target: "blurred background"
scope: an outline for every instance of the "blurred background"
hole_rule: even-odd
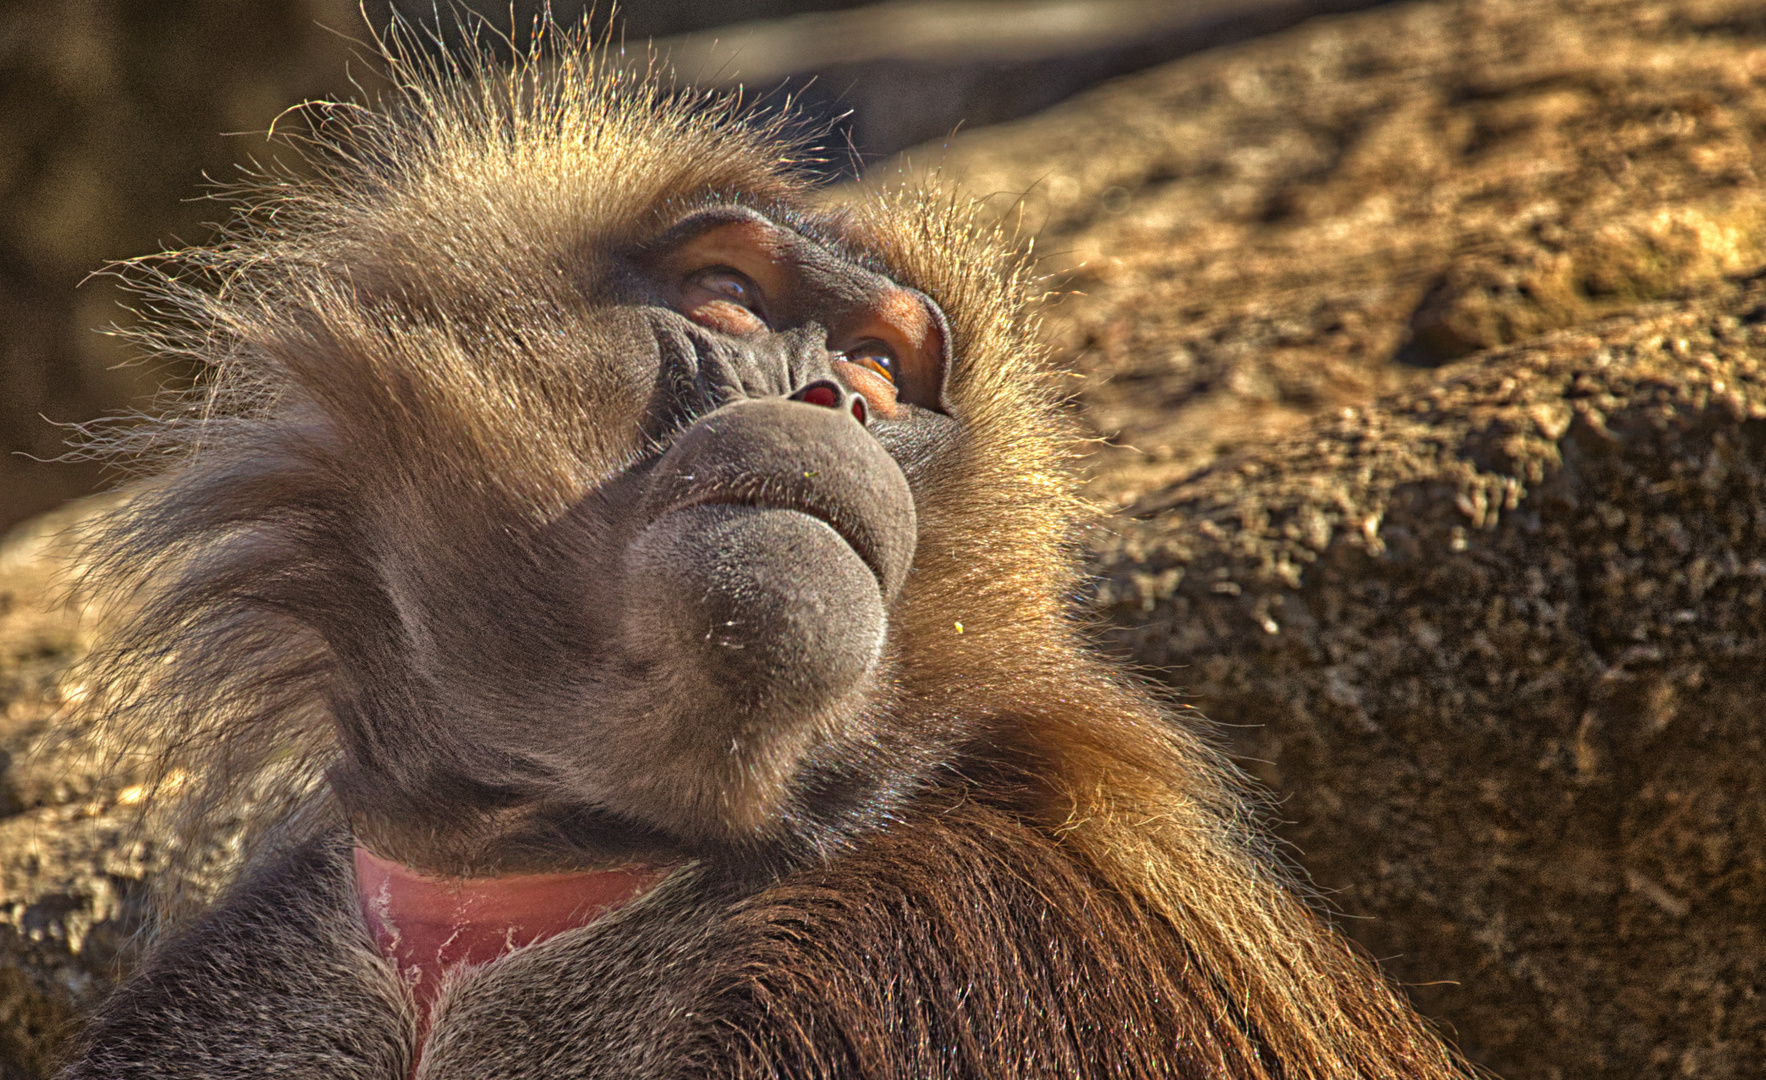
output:
[[[0,529],[104,482],[97,464],[62,461],[71,424],[144,406],[153,392],[187,373],[139,366],[126,343],[101,331],[130,320],[126,297],[112,280],[92,273],[112,261],[205,241],[228,208],[204,195],[250,162],[289,156],[265,135],[280,112],[310,97],[360,97],[373,90],[369,40],[393,17],[393,3],[349,0],[7,0],[0,4]],[[684,81],[743,88],[766,108],[789,97],[822,135],[830,180],[922,142],[1034,112],[1097,82],[1195,51],[1277,30],[1319,13],[1371,6],[1367,0],[910,0],[867,6],[836,0],[632,0],[610,21],[605,4],[554,2],[553,17],[566,24],[587,18],[638,52],[650,38]],[[456,5],[409,4],[407,16],[436,30],[436,41],[458,48],[462,21],[521,37],[546,5],[532,0]]]

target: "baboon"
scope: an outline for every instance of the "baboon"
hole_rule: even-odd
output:
[[[1038,343],[1030,270],[963,199],[928,187],[836,205],[803,180],[788,126],[600,68],[579,35],[502,68],[388,52],[394,90],[378,109],[315,106],[309,178],[272,175],[217,243],[126,269],[148,294],[150,348],[203,365],[201,385],[151,429],[113,436],[113,450],[157,461],[159,470],[98,533],[94,562],[135,611],[99,667],[120,728],[161,740],[189,831],[232,813],[274,817],[237,881],[211,908],[168,930],[89,1024],[66,1078],[379,1077],[1031,1077],[1438,1078],[1470,1075],[1367,960],[1302,901],[1253,822],[1230,764],[1084,643],[1068,431]]]

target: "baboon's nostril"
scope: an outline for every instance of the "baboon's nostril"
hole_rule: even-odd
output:
[[[849,391],[832,381],[824,379],[813,382],[790,395],[790,400],[833,409],[845,408],[862,427],[868,424],[868,406],[863,396]]]
[[[837,408],[843,396],[840,389],[835,383],[825,380],[819,380],[799,390],[790,396],[792,400],[829,408]]]

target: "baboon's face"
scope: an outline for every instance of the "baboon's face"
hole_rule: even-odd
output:
[[[421,582],[402,582],[399,560],[383,569],[421,680],[448,706],[436,754],[419,769],[400,761],[401,780],[456,790],[504,822],[503,849],[550,835],[607,855],[775,842],[811,804],[838,818],[865,803],[881,785],[878,717],[888,710],[891,610],[915,564],[917,486],[958,427],[943,407],[950,332],[936,303],[751,208],[720,207],[688,213],[608,257],[593,316],[602,371],[616,371],[597,422],[630,427],[629,458],[501,566],[484,566],[488,590],[514,588],[529,605],[502,641],[474,616],[400,600],[423,591]],[[392,773],[363,765],[388,717],[355,715],[340,709],[347,745],[358,749],[334,777],[348,802],[387,803]],[[438,661],[482,649],[483,665]]]

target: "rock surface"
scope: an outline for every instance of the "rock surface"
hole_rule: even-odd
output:
[[[1316,16],[1376,6],[1384,0],[887,0],[853,10],[810,13],[686,34],[656,41],[652,49],[668,68],[699,85],[743,89],[751,101],[789,101],[824,156],[829,175],[849,175],[855,159],[867,164],[925,140],[1030,115],[1097,83],[1219,45],[1272,33]]]
[[[940,167],[1036,237],[1060,286],[1077,293],[1053,311],[1051,333],[1063,360],[1082,371],[1086,422],[1107,442],[1093,460],[1097,496],[1116,506],[1207,464],[1224,450],[1261,442],[1311,415],[1425,378],[1442,361],[1654,299],[1671,297],[1766,262],[1766,202],[1758,131],[1766,121],[1766,23],[1753,0],[1457,0],[1403,5],[1327,20],[1120,80],[1035,117],[910,154],[917,167]]]
[[[155,864],[149,836],[133,829],[140,792],[104,749],[80,738],[78,731],[54,727],[83,694],[67,671],[92,645],[91,623],[61,599],[73,566],[64,530],[91,508],[78,504],[36,519],[10,534],[0,546],[0,1080],[20,1080],[51,1075],[62,1042],[76,1027],[80,1014],[102,996],[117,976],[129,935],[137,928],[142,885]]]
[[[1245,765],[1276,795],[1295,855],[1356,935],[1479,1062],[1510,1078],[1753,1077],[1766,1053],[1766,824],[1766,717],[1766,294],[1759,282],[1492,352],[1445,370],[1428,388],[1350,407],[1148,496],[1098,544],[1101,601],[1119,642],[1228,730]]]

